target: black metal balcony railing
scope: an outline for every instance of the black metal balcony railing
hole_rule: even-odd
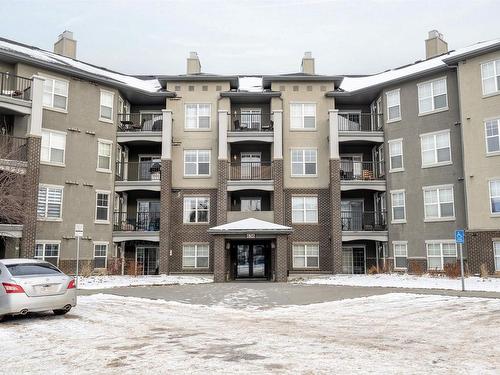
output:
[[[125,212],[114,212],[113,217],[113,231],[159,231],[160,227],[160,212],[139,212],[134,215],[130,215]]]
[[[341,180],[377,180],[384,179],[384,162],[364,161],[366,162],[347,160],[340,160],[340,176]]]
[[[27,139],[25,138],[11,136],[5,135],[0,135],[0,159],[7,160],[23,161],[27,161]]]
[[[338,116],[339,127],[339,131],[358,131],[367,132],[380,131],[382,130],[383,120],[382,114],[368,113],[350,112],[341,112]]]
[[[387,230],[387,216],[386,211],[356,211],[352,210],[350,211],[341,211],[341,222],[343,231],[382,231]]]
[[[273,122],[271,119],[271,114],[264,114],[256,113],[246,114],[236,113],[231,115],[231,131],[252,131],[256,132],[265,131],[273,131]]]
[[[31,99],[31,93],[32,79],[15,75],[8,73],[0,72],[0,95],[30,101]]]
[[[272,162],[267,161],[265,162],[234,162],[230,163],[229,168],[229,180],[272,180]]]
[[[163,117],[161,113],[156,114],[146,113],[130,113],[126,114],[117,114],[118,120],[118,131],[125,132],[140,132],[144,131],[151,132],[161,132],[163,124]]]
[[[158,161],[143,161],[139,162],[116,162],[116,181],[160,181],[161,177],[161,163]]]

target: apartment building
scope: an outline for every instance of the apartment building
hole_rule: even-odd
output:
[[[316,74],[313,55],[306,51],[299,73],[250,77],[203,73],[199,57],[193,51],[187,59],[186,75],[128,76],[76,60],[76,42],[69,31],[60,35],[53,53],[0,38],[0,70],[6,83],[0,96],[1,141],[15,151],[2,158],[17,167],[3,168],[1,173],[16,173],[26,180],[26,216],[21,220],[3,219],[0,229],[4,240],[0,255],[45,258],[71,273],[76,265],[75,223],[83,223],[85,236],[81,242],[81,267],[91,270],[146,274],[169,273],[212,273],[216,281],[250,278],[285,281],[290,274],[325,273],[366,273],[370,267],[400,271],[440,270],[458,258],[452,232],[467,227],[467,250],[471,271],[477,272],[484,262],[495,273],[500,254],[497,215],[498,166],[495,162],[499,116],[495,112],[500,41],[486,42],[449,52],[441,34],[433,31],[426,42],[426,60],[371,76],[356,77]],[[485,153],[476,154],[480,139]]]

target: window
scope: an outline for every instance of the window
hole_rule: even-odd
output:
[[[454,195],[453,186],[444,186],[440,187],[423,187],[424,201],[424,214],[425,220],[430,220],[428,221],[443,219],[454,219]]]
[[[429,241],[426,243],[427,251],[427,255],[428,269],[433,270],[443,270],[446,263],[447,264],[454,264],[457,260],[457,251],[456,244],[452,241]]]
[[[292,197],[292,223],[318,223],[318,197]]]
[[[293,244],[293,268],[319,268],[319,244]]]
[[[110,193],[106,191],[96,191],[96,214],[95,221],[98,223],[109,223],[109,211]]]
[[[450,131],[445,131],[441,132],[425,134],[420,135],[421,141],[422,168],[423,167],[444,165],[451,163],[451,156],[450,135]]]
[[[94,242],[94,268],[106,268],[107,266],[107,260],[108,242]]]
[[[496,60],[481,64],[482,88],[484,95],[495,93],[500,91],[500,60]]]
[[[244,212],[250,212],[261,211],[261,198],[257,197],[256,198],[250,197],[242,197],[241,200],[241,211]]]
[[[403,154],[403,139],[398,139],[396,140],[392,140],[388,142],[389,144],[390,167],[390,172],[404,171]]]
[[[111,162],[112,142],[110,141],[98,139],[98,150],[97,171],[106,172],[111,172]]]
[[[399,190],[397,191],[391,191],[392,216],[392,223],[406,223],[405,197],[405,190]]]
[[[442,109],[447,109],[448,104],[447,101],[447,85],[446,78],[442,78],[434,81],[418,84],[419,114],[423,114],[428,113]]]
[[[209,223],[209,197],[184,197],[184,223]]]
[[[317,172],[317,149],[293,149],[291,153],[292,153],[292,176],[315,176]]]
[[[407,269],[407,242],[405,241],[393,241],[394,261],[394,268],[397,270],[402,270]]]
[[[290,124],[291,129],[316,129],[316,103],[291,103],[290,106],[291,121]]]
[[[389,122],[401,120],[401,116],[400,95],[400,91],[399,89],[393,90],[386,93],[387,111],[387,122]]]
[[[114,93],[107,91],[101,90],[100,95],[100,120],[108,121],[112,122],[113,110],[114,97]]]
[[[485,122],[485,127],[486,145],[487,153],[495,153],[500,152],[500,119],[490,120]]]
[[[37,259],[44,260],[56,266],[58,265],[59,256],[60,250],[60,242],[37,242],[35,246],[35,253],[34,258]]]
[[[57,186],[53,186],[39,185],[38,198],[37,214],[38,218],[50,220],[58,219],[62,219],[62,207],[63,191],[63,187]]]
[[[46,107],[67,111],[68,94],[69,85],[67,81],[56,79],[44,77],[43,92],[43,105]]]
[[[494,256],[495,270],[496,272],[500,272],[500,241],[495,241],[493,242]]]
[[[210,150],[184,150],[184,176],[210,176]]]
[[[209,244],[188,244],[183,246],[183,259],[182,257],[183,268],[209,268]]]
[[[496,215],[500,215],[500,179],[496,180],[492,180],[489,182],[490,200],[491,213]]]
[[[66,133],[48,130],[42,130],[41,155],[41,161],[54,164],[64,165],[65,161],[65,153],[66,137]]]
[[[211,120],[211,104],[185,104],[185,129],[209,129]]]

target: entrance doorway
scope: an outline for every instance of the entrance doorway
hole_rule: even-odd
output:
[[[157,275],[159,270],[158,247],[136,247],[136,275]]]
[[[246,242],[236,242],[232,244],[233,273],[235,279],[247,279],[251,278],[256,279],[269,279],[270,259],[270,243],[260,242],[244,241]]]
[[[342,265],[343,273],[348,274],[366,274],[366,250],[364,246],[353,246],[351,247],[343,247],[342,252]]]

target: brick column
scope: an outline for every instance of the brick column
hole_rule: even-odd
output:
[[[223,235],[215,235],[214,242],[214,282],[226,282],[226,256],[225,243],[225,239]]]
[[[227,220],[227,190],[228,168],[228,162],[225,160],[218,160],[217,169],[217,222],[216,220],[217,225],[225,224]]]
[[[287,235],[277,235],[276,240],[276,247],[275,251],[276,255],[275,270],[276,280],[274,281],[281,282],[286,282],[288,275],[288,246]]]
[[[274,194],[273,198],[274,206],[273,208],[274,212],[274,222],[278,224],[284,225],[285,218],[284,211],[284,172],[283,159],[277,159],[273,161],[273,164]]]
[[[330,198],[331,226],[330,241],[332,260],[332,269],[333,273],[342,273],[342,240],[341,217],[340,210],[341,212],[341,201],[340,178],[340,159],[330,159],[330,183],[329,187],[330,193]]]
[[[161,185],[160,208],[160,240],[159,249],[160,273],[169,274],[169,265],[171,246],[171,222],[172,183],[172,160],[163,159],[161,162]]]

